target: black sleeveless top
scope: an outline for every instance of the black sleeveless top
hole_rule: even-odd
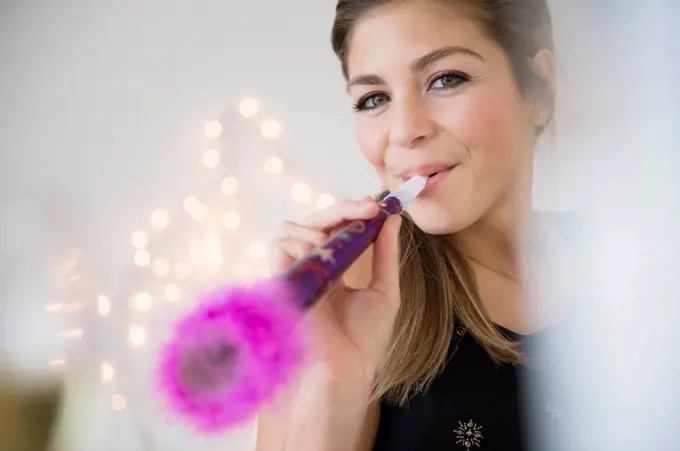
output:
[[[539,448],[529,446],[530,438],[526,419],[532,417],[532,427],[538,426],[542,432],[548,431],[548,435],[554,435],[562,414],[559,408],[543,390],[538,389],[538,384],[526,386],[532,382],[531,372],[539,370],[537,366],[495,364],[486,352],[469,333],[460,327],[455,330],[449,353],[449,360],[443,371],[426,392],[418,392],[403,406],[399,407],[382,402],[381,414],[373,451],[461,451],[473,449],[487,451],[516,451]],[[530,336],[521,336],[505,329],[499,328],[510,338],[520,343],[523,351],[527,356],[531,340],[538,339],[550,331],[542,331]],[[557,445],[557,437],[551,437],[549,450],[560,449]],[[530,388],[531,397],[523,397],[524,387]],[[545,438],[541,438],[541,449],[545,449]]]
[[[544,330],[528,336],[519,335],[501,327],[498,329],[509,338],[519,343],[528,364],[516,365],[496,364],[474,338],[460,326],[454,331],[449,350],[449,359],[443,371],[426,392],[418,392],[402,407],[381,403],[381,414],[373,451],[462,451],[469,450],[492,451],[562,451],[570,449],[565,420],[571,415],[565,409],[568,403],[554,376],[564,372],[566,363],[560,360],[560,353],[550,351],[555,345],[568,339],[568,330],[558,327]],[[572,282],[588,280],[587,265],[580,264],[578,253],[570,253],[564,265],[553,271],[553,283],[562,293],[569,287],[566,298],[582,297],[581,284]],[[551,214],[556,217],[562,239],[569,243],[582,243],[585,237],[592,237],[587,217],[573,212],[556,212]],[[579,237],[581,241],[574,241],[574,236]]]

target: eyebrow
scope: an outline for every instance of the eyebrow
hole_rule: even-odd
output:
[[[471,56],[484,61],[484,58],[479,54],[467,48],[458,46],[447,46],[432,50],[426,54],[415,59],[409,64],[410,71],[414,73],[422,71],[442,58],[455,54],[459,54]],[[359,75],[351,78],[347,85],[348,91],[352,86],[359,85],[367,85],[372,86],[385,84],[384,79],[376,75]]]

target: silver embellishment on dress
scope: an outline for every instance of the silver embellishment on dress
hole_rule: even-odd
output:
[[[563,416],[563,411],[556,404],[550,401],[545,406],[545,410],[549,417],[548,434],[546,438],[550,444],[550,449],[560,450],[564,449],[565,440],[563,439],[564,433],[561,420]]]
[[[471,420],[466,423],[458,422],[459,427],[454,431],[457,439],[455,444],[461,445],[468,450],[474,446],[480,449],[483,436],[481,432],[482,428],[483,427],[476,424]]]
[[[563,414],[561,410],[551,402],[547,402],[545,409],[546,411],[550,416],[552,420],[559,419],[561,418]]]
[[[466,332],[465,328],[461,327],[457,327],[459,328],[456,328],[456,332],[458,336],[462,337],[465,333]]]

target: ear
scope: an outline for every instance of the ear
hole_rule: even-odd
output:
[[[545,126],[552,119],[555,107],[554,102],[556,87],[556,68],[554,56],[549,50],[541,50],[533,56],[532,65],[535,80],[532,95],[533,100],[530,115],[530,119],[534,126],[541,127]]]

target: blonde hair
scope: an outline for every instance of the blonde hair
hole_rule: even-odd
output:
[[[408,215],[404,214],[399,238],[400,246],[400,279],[401,305],[397,316],[391,345],[378,371],[373,388],[373,400],[384,398],[393,404],[404,404],[416,389],[426,389],[445,366],[455,329],[462,327],[477,340],[496,362],[517,363],[523,359],[516,343],[504,335],[489,319],[479,299],[472,272],[463,256],[453,247],[447,237],[430,235],[419,229]],[[383,192],[376,199],[382,199],[388,192]]]

